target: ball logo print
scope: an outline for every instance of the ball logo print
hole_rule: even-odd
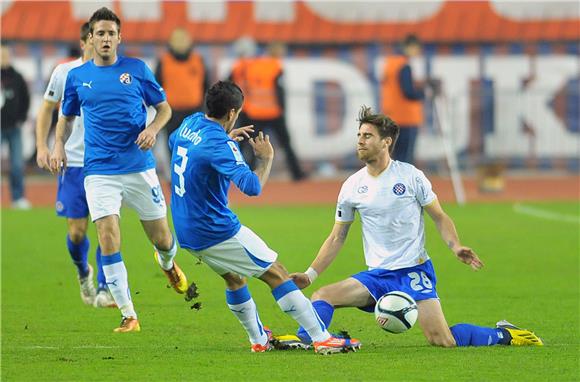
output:
[[[400,196],[404,194],[406,190],[406,189],[405,185],[401,183],[398,183],[393,186],[393,191],[395,195]]]
[[[414,299],[406,293],[401,291],[393,291],[382,296],[377,302],[375,306],[375,320],[379,326],[384,330],[394,334],[403,333],[412,327],[416,321],[418,314],[417,305]]]
[[[132,80],[132,76],[128,73],[124,73],[120,75],[119,79],[121,83],[126,84],[131,84]]]

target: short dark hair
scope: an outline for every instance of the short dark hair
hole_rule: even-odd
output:
[[[358,118],[359,124],[359,129],[363,124],[367,123],[375,126],[382,140],[388,137],[392,138],[392,143],[389,149],[391,154],[398,138],[400,130],[399,126],[389,117],[383,114],[374,114],[370,107],[363,105],[360,110]]]
[[[102,7],[93,13],[93,14],[89,20],[90,33],[93,33],[94,24],[99,21],[114,21],[117,25],[119,32],[121,29],[121,22],[117,15],[112,11],[106,7]]]
[[[401,46],[406,47],[414,45],[421,45],[421,42],[417,35],[413,34],[408,34],[404,39]]]
[[[229,111],[233,109],[237,110],[241,108],[244,100],[243,92],[238,85],[231,81],[219,81],[211,86],[208,90],[205,97],[205,103],[207,111],[207,115],[212,118],[222,119]]]
[[[90,26],[89,22],[86,22],[82,24],[80,30],[80,40],[83,40],[81,41],[86,42],[89,34],[90,32]]]

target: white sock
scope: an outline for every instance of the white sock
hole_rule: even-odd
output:
[[[166,251],[159,250],[156,246],[155,249],[158,254],[157,258],[160,265],[164,270],[170,270],[173,266],[173,258],[175,257],[177,250],[177,244],[175,238],[173,238],[173,244],[170,250]]]
[[[264,330],[258,314],[256,305],[250,294],[247,285],[242,288],[235,291],[226,290],[226,298],[228,307],[237,318],[248,334],[249,339],[252,344],[260,344],[264,345],[267,343],[268,337]]]
[[[313,342],[320,342],[326,340],[331,337],[324,324],[314,309],[311,302],[305,297],[291,279],[272,290],[272,293],[276,299],[278,304],[283,311],[288,314],[304,328],[311,338]]]
[[[109,256],[102,256],[103,272],[105,276],[108,288],[121,312],[124,317],[132,317],[137,318],[137,315],[134,309],[129,290],[127,273],[126,268],[122,260],[120,252]]]

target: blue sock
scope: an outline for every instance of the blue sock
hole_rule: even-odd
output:
[[[90,245],[89,239],[85,236],[83,240],[80,243],[76,244],[71,241],[69,236],[67,234],[67,247],[74,264],[77,268],[77,270],[79,277],[83,278],[87,276],[89,272],[87,257],[88,259],[88,252]]]
[[[312,303],[313,306],[318,315],[323,322],[327,329],[329,327],[333,316],[334,311],[334,307],[326,301],[321,300],[317,300]],[[306,342],[311,342],[311,338],[303,327],[298,328],[297,336],[302,340]]]
[[[498,344],[508,345],[511,338],[505,329],[482,327],[463,323],[454,325],[450,329],[455,340],[457,346],[492,346]]]
[[[100,246],[98,246],[96,250],[96,254],[97,274],[98,290],[108,290],[107,284],[106,283],[106,279],[103,271],[101,257],[102,255]]]

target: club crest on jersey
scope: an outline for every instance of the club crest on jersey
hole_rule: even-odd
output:
[[[404,194],[406,190],[406,189],[405,185],[401,183],[398,183],[393,186],[393,191],[395,195],[400,196]]]
[[[128,73],[124,73],[120,75],[119,79],[121,83],[126,84],[131,84],[132,80],[132,76]]]

